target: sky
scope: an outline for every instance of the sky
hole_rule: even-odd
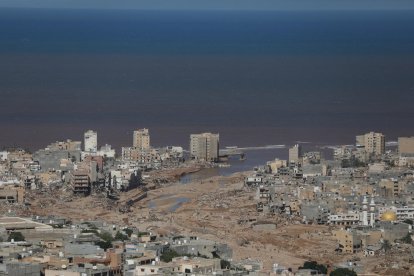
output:
[[[282,9],[305,10],[338,9],[382,9],[414,9],[414,0],[0,0],[0,8],[8,7],[17,8],[42,8],[87,9],[165,9],[169,10],[174,9],[181,10],[188,9],[225,10],[229,9],[234,10],[278,10]]]

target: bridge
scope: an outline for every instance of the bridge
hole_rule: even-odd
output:
[[[227,147],[224,149],[220,149],[219,152],[219,156],[225,158],[227,158],[231,156],[240,156],[241,159],[243,159],[246,151],[255,150],[277,149],[282,149],[287,147],[284,145],[265,145],[267,146],[247,147],[236,147],[238,146]]]

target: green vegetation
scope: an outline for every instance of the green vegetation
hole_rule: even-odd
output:
[[[81,230],[81,233],[93,233],[97,235],[99,235],[98,231],[95,229],[85,229]]]
[[[133,230],[129,228],[125,228],[123,231],[129,236],[127,237],[131,237],[132,233],[133,235]]]
[[[160,259],[161,261],[166,262],[171,262],[173,258],[182,256],[175,251],[171,249],[167,249],[161,254]]]
[[[357,276],[357,273],[352,270],[345,268],[338,268],[336,269],[330,273],[330,276]]]
[[[382,244],[381,249],[386,253],[390,250],[392,246],[391,245],[389,241],[388,240],[384,240]]]
[[[103,240],[107,241],[111,241],[111,242],[113,241],[113,237],[112,237],[111,233],[107,232],[101,232],[103,233],[98,233],[98,237],[102,239]]]
[[[119,231],[117,231],[116,236],[115,234],[114,240],[120,241],[124,241],[129,239],[128,235],[126,235],[122,233]]]
[[[403,222],[407,224],[414,225],[414,221],[410,219],[405,219]]]
[[[21,241],[25,241],[25,238],[21,232],[11,232],[8,238],[9,243],[12,239],[13,240],[16,242]]]
[[[102,249],[106,250],[110,248],[112,248],[112,241],[114,240],[112,236],[109,232],[105,232],[101,233],[97,233],[97,236],[102,240],[95,243],[95,244],[102,248]]]
[[[86,225],[87,225],[89,229],[98,229],[95,225],[89,222],[84,222],[81,224]]]
[[[410,233],[407,233],[407,235],[401,239],[401,242],[408,244],[411,244],[413,241],[411,236]]]
[[[229,261],[221,259],[220,262],[221,269],[227,269],[231,268],[231,263]]]
[[[105,251],[110,248],[112,248],[112,242],[106,241],[97,241],[99,242],[95,242],[95,246],[96,245],[105,250]]]
[[[149,235],[149,232],[139,232],[138,237],[146,236]]]
[[[327,272],[327,267],[325,265],[319,264],[315,261],[306,261],[302,267],[299,267],[299,269],[309,269],[316,270],[321,274],[326,274]]]

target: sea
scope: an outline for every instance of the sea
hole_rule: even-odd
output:
[[[259,146],[281,144],[288,145],[303,142],[319,145],[353,144],[356,135],[369,131],[383,132],[388,140],[394,140],[399,136],[414,135],[414,12],[401,10],[385,11],[356,10],[352,11],[329,10],[317,11],[189,11],[9,9],[2,8],[0,14],[0,147],[19,146],[33,151],[60,139],[82,140],[83,132],[89,129],[98,130],[98,143],[102,145],[107,143],[119,150],[121,146],[131,146],[133,129],[149,128],[152,146],[178,145],[188,148],[190,133],[219,132],[221,146]],[[267,152],[266,158],[271,159],[279,155]]]

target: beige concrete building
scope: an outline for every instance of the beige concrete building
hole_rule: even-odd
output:
[[[277,173],[279,168],[287,167],[287,160],[285,160],[275,159],[275,160],[267,162],[267,164],[270,168],[272,172],[273,173]]]
[[[395,181],[395,180],[386,179],[382,179],[379,183],[379,193],[382,197],[390,199],[394,198],[398,198],[405,189],[405,187],[404,183]]]
[[[21,204],[24,202],[25,192],[24,188],[20,186],[16,187],[13,185],[1,185],[0,188],[0,203],[17,203]]]
[[[339,229],[341,230],[333,230],[332,232],[334,237],[337,241],[339,246],[339,249],[344,253],[356,253],[361,250],[362,244],[362,240],[360,236],[355,232],[348,231],[343,229]]]
[[[398,162],[398,166],[401,166],[414,167],[414,155],[413,157],[401,156],[400,155]]]
[[[145,129],[139,129],[134,131],[133,134],[133,147],[143,150],[146,150],[150,148],[150,137],[148,129],[144,128]]]
[[[219,155],[219,134],[205,133],[200,134],[190,134],[190,152],[191,158],[199,160],[207,161],[211,161],[215,162],[218,161]]]
[[[300,145],[298,144],[297,144],[290,148],[289,149],[289,162],[292,163],[299,163],[302,154],[301,150],[302,150]]]
[[[370,132],[365,134],[356,136],[356,145],[364,148],[366,153],[371,154],[380,155],[384,154],[385,150],[385,136],[381,133]]]
[[[215,258],[213,259],[207,259],[195,257],[196,258],[178,257],[167,263],[163,263],[157,262],[153,264],[137,265],[134,271],[134,276],[149,275],[206,275],[210,274],[214,275],[214,271],[220,270],[220,259]]]
[[[121,150],[121,154],[122,160],[127,161],[137,161],[142,164],[149,164],[155,162],[161,162],[161,157],[159,152],[157,149],[153,149],[143,150],[133,147],[122,147]]]
[[[414,157],[414,137],[399,137],[398,140],[398,151],[400,155],[400,156],[413,157]]]

